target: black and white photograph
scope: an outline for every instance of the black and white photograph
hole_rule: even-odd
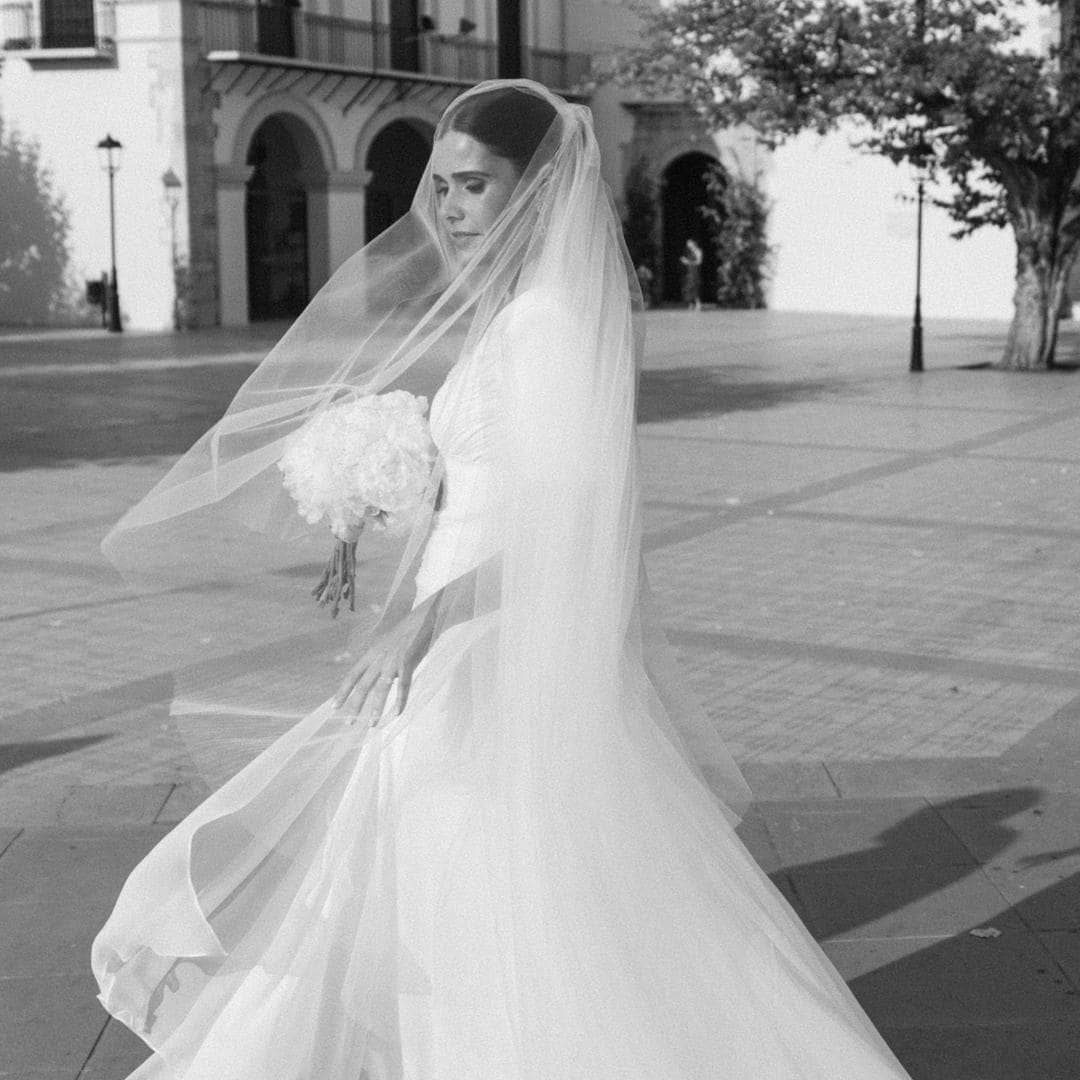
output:
[[[0,1080],[1079,1080],[1080,1070],[1080,7],[1066,0],[0,0]]]

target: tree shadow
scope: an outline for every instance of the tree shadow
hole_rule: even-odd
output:
[[[1016,788],[957,798],[925,808],[882,832],[873,847],[814,862],[786,866],[772,876],[840,967],[856,973],[849,986],[915,1080],[1076,1080],[1080,1064],[1080,873],[1065,874],[1044,888],[1025,892],[1021,871],[1042,870],[1042,880],[1053,879],[1052,865],[1075,856],[1080,848],[1069,845],[1010,859],[1006,852],[1024,833],[1011,820],[1025,814],[1040,815],[1043,792],[1036,788]],[[919,863],[917,845],[935,830],[944,843],[934,856]],[[871,924],[888,916],[892,923],[875,936]],[[943,822],[962,851],[952,847],[941,828]],[[935,931],[935,919],[949,929]]]
[[[679,419],[702,418],[739,411],[762,410],[797,401],[810,400],[839,393],[847,389],[839,379],[760,380],[760,370],[727,365],[644,370],[640,376],[637,412],[638,423],[654,423]],[[739,377],[744,370],[748,375]]]
[[[7,772],[36,761],[66,755],[97,744],[111,738],[108,734],[60,739],[0,744],[0,773]]]

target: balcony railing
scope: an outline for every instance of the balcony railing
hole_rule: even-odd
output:
[[[528,77],[551,88],[568,90],[576,87],[588,78],[591,68],[591,58],[588,54],[573,53],[547,49],[531,48],[526,51],[526,73]]]
[[[314,63],[331,63],[368,70],[394,70],[392,59],[403,53],[395,51],[389,24],[324,15],[275,4],[256,4],[240,0],[198,0],[203,45],[205,52],[227,51],[289,57]],[[411,53],[423,74],[472,83],[497,76],[497,48],[494,42],[424,33]],[[590,57],[552,50],[530,49],[525,60],[529,76],[554,88],[570,89],[588,73]]]
[[[115,52],[116,18],[116,0],[40,0],[39,4],[28,0],[9,0],[0,4],[0,45],[4,50],[47,51],[91,50],[107,57]]]

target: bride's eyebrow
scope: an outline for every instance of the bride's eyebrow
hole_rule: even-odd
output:
[[[473,178],[479,178],[489,180],[493,178],[491,174],[478,170],[471,170],[451,173],[452,179],[461,180],[465,180]],[[445,183],[444,177],[437,173],[433,173],[432,177],[434,181],[440,181]]]

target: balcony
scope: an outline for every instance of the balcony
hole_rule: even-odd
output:
[[[456,82],[472,83],[497,76],[497,44],[464,36],[448,36],[430,32],[397,42],[388,24],[320,14],[285,5],[248,3],[243,0],[198,0],[203,48],[206,53],[226,52],[283,57],[318,64],[340,65],[368,72],[416,73]],[[590,56],[545,49],[527,49],[525,57],[526,75],[553,88],[569,90],[588,75]]]
[[[113,59],[115,55],[116,17],[116,0],[40,0],[39,4],[27,0],[9,0],[0,4],[0,47],[7,51],[18,52],[29,60]]]

